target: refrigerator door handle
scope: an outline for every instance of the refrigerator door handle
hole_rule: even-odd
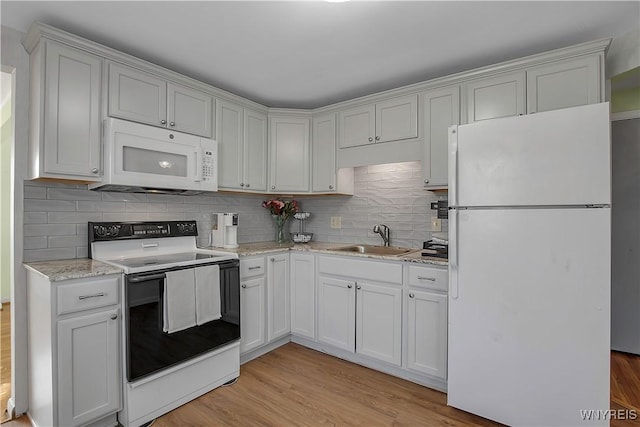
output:
[[[449,258],[448,262],[449,266],[449,296],[453,299],[458,299],[459,294],[458,271],[458,244],[457,239],[458,217],[458,210],[454,208],[449,210]]]
[[[457,197],[457,171],[458,131],[458,125],[451,125],[448,130],[448,192],[449,206],[458,206]]]

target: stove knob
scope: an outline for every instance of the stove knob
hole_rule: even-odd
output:
[[[117,237],[119,233],[119,227],[115,225],[113,225],[109,227],[109,235],[112,237]]]
[[[106,237],[107,235],[108,230],[107,229],[105,226],[96,226],[94,229],[95,234],[100,237]]]

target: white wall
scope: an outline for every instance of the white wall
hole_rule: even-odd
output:
[[[2,107],[0,115],[1,119],[0,136],[0,301],[4,303],[11,300],[11,199],[11,154],[13,143],[13,122],[11,114],[12,104],[10,98]]]

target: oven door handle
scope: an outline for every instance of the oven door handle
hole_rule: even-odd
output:
[[[145,281],[160,279],[162,279],[166,278],[166,274],[164,273],[160,273],[158,274],[154,274],[142,276],[139,276],[127,278],[128,282],[133,283],[137,283]]]

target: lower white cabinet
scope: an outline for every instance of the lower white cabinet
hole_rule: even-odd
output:
[[[402,265],[371,261],[355,260],[349,257],[320,257],[318,283],[318,341],[326,343],[341,349],[374,358],[397,366],[401,366],[402,330]],[[371,277],[381,268],[390,283],[373,282]],[[332,277],[333,274],[349,277]],[[393,276],[397,276],[395,286]]]
[[[27,276],[28,310],[29,414],[35,425],[60,426],[70,427],[90,424],[95,425],[116,425],[116,414],[122,407],[121,353],[120,346],[121,315],[119,301],[120,275],[116,275],[52,282],[39,274],[29,271]]]
[[[396,365],[401,366],[401,349],[402,327],[401,323],[402,303],[402,291],[400,287],[384,286],[358,281],[356,285],[356,352],[371,357]]]
[[[418,290],[409,290],[407,294],[407,368],[446,380],[447,354],[447,295],[441,293]]]
[[[241,308],[241,338],[240,353],[244,354],[257,349],[269,343],[290,333],[290,300],[289,277],[289,252],[247,257],[240,258]]]
[[[288,252],[283,254],[271,255],[267,255],[267,325],[268,323],[267,337],[269,342],[286,335],[290,334],[290,293],[288,276],[289,256]]]
[[[405,284],[407,285],[405,301],[406,305],[405,349],[406,353],[406,368],[444,380],[447,378],[447,363],[448,295],[448,269],[443,267],[410,264],[405,266]]]
[[[96,419],[104,414],[116,411],[120,408],[120,385],[118,348],[119,308],[115,307],[108,310],[86,315],[73,317],[58,321],[58,359],[59,424],[63,426],[75,426],[84,424]]]
[[[315,255],[311,254],[291,252],[290,257],[290,290],[291,310],[290,314],[291,320],[291,334],[304,337],[311,339],[315,339],[315,322],[316,318],[315,313]]]
[[[318,279],[318,341],[326,343],[341,349],[353,352],[355,351],[355,324],[356,320],[355,313],[355,281],[346,280],[333,278],[320,275]]]
[[[241,292],[240,296],[241,314],[241,336],[240,353],[242,354],[266,344],[266,279],[265,256],[257,256],[255,257],[240,258],[240,280]]]
[[[241,338],[240,352],[244,353],[259,347],[266,343],[265,316],[266,311],[265,296],[265,277],[244,280],[241,278]]]

